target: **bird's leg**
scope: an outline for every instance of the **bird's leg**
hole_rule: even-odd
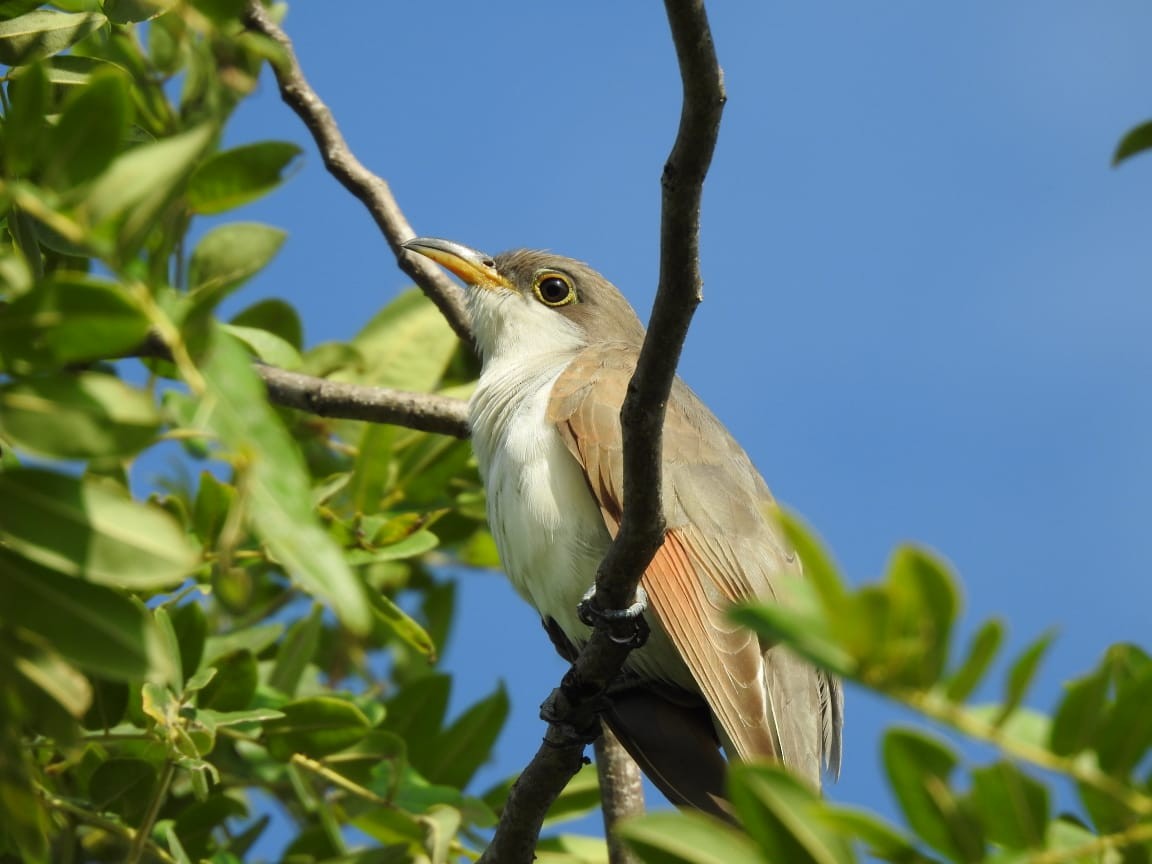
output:
[[[596,602],[596,586],[594,585],[584,594],[577,608],[578,616],[583,623],[591,627],[603,626],[608,629],[610,638],[616,643],[638,648],[644,645],[649,635],[649,627],[642,614],[648,609],[648,598],[643,588],[637,584],[634,602],[624,609],[601,609]]]

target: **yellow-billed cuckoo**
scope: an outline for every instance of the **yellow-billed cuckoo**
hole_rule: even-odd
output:
[[[801,578],[801,567],[771,517],[772,495],[744,451],[688,387],[677,378],[668,401],[663,442],[663,507],[669,531],[642,579],[651,638],[627,658],[624,685],[612,689],[605,719],[648,776],[675,803],[723,814],[725,764],[719,746],[733,758],[776,760],[817,788],[823,768],[839,772],[843,705],[840,683],[780,646],[768,644],[726,619],[725,608],[738,600],[784,600],[789,581]],[[620,522],[623,476],[620,410],[646,331],[618,289],[584,263],[542,252],[518,250],[491,257],[452,241],[417,237],[404,247],[438,262],[470,286],[468,304],[483,368],[470,405],[473,444],[487,492],[487,515],[505,570],[518,592],[539,611],[558,649],[570,659],[591,633],[576,611]]]

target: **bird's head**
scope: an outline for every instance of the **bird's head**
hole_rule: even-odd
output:
[[[479,350],[486,363],[496,359],[522,359],[543,355],[572,355],[592,343],[621,342],[640,347],[645,331],[631,306],[615,286],[582,262],[541,251],[515,250],[491,256],[452,241],[430,238],[416,238],[403,244],[404,248],[438,262],[469,286],[469,308]]]

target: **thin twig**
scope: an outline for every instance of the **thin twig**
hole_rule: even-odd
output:
[[[702,283],[698,260],[699,213],[703,183],[713,152],[725,97],[722,76],[715,53],[703,0],[664,0],[684,86],[681,124],[662,178],[663,194],[660,283],[645,343],[621,413],[624,441],[624,497],[621,527],[597,573],[597,599],[602,607],[623,608],[631,603],[642,574],[663,541],[665,526],[661,509],[661,446],[664,412],[687,329],[700,297]],[[545,813],[581,764],[584,745],[552,722],[538,751],[513,787],[490,846],[480,860],[481,864],[530,864]],[[576,714],[589,707],[619,671],[632,647],[613,640],[609,631],[598,626],[555,694]]]
[[[397,258],[399,265],[437,306],[457,335],[470,346],[474,343],[461,291],[453,281],[428,260],[403,250],[401,244],[416,236],[399,207],[387,182],[367,169],[350,150],[330,110],[308,83],[299,64],[291,41],[278,24],[271,19],[259,0],[250,0],[243,16],[248,29],[265,35],[280,45],[284,54],[283,60],[272,63],[282,99],[301,119],[310,131],[328,171],[367,208]]]
[[[641,774],[638,766],[606,724],[602,724],[602,736],[594,743],[595,758],[600,784],[604,823],[609,855],[609,864],[640,864],[639,860],[617,836],[616,827],[623,819],[644,814],[645,809]]]
[[[156,787],[144,817],[134,836],[125,860],[127,864],[137,864],[150,842],[150,836],[163,804],[167,797],[170,786],[175,773],[175,764],[169,760],[165,763]]]

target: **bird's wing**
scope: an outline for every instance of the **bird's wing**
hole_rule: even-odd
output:
[[[725,610],[734,602],[754,598],[787,602],[789,582],[800,577],[800,567],[770,516],[773,503],[769,491],[743,450],[687,387],[677,380],[669,400],[665,420],[663,505],[668,528],[665,541],[642,578],[653,612],[680,654],[716,718],[730,752],[743,759],[775,758],[818,787],[821,763],[839,764],[840,686],[781,646],[761,644],[756,635],[728,621]],[[583,350],[557,379],[551,395],[548,416],[583,469],[610,531],[616,533],[621,515],[623,465],[619,413],[638,352],[626,345],[602,345]]]

